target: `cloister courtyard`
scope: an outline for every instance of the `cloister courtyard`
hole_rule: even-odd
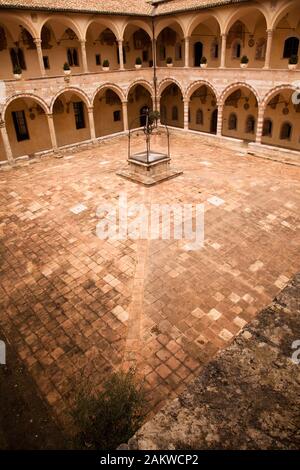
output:
[[[47,157],[32,165],[28,160],[16,167],[0,172],[0,195],[2,203],[0,211],[1,257],[0,292],[0,329],[27,367],[41,394],[61,422],[68,426],[69,418],[68,411],[81,387],[89,383],[94,390],[99,389],[110,372],[133,366],[145,381],[152,410],[157,411],[170,397],[178,395],[192,379],[220,350],[224,349],[247,323],[252,320],[263,307],[267,306],[299,268],[300,191],[299,187],[300,167],[248,155],[243,151],[209,144],[203,137],[177,132],[171,134],[172,164],[184,172],[181,176],[152,187],[146,188],[117,176],[115,171],[127,165],[127,138],[122,136],[74,153],[65,153],[61,158]],[[148,239],[102,240],[96,236],[97,208],[104,203],[118,204],[119,193],[126,193],[129,203],[194,204],[204,203],[205,243],[203,248],[193,251],[186,249],[184,240],[152,240]],[[161,138],[156,137],[156,148],[162,149]],[[135,136],[136,143],[145,137]]]

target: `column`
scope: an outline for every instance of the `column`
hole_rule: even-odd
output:
[[[261,144],[262,135],[263,129],[264,113],[264,109],[262,105],[259,105],[258,112],[257,124],[256,129],[256,143]]]
[[[267,44],[266,49],[265,62],[264,69],[269,69],[270,67],[271,54],[273,37],[273,30],[267,30]]]
[[[55,150],[58,148],[56,136],[54,124],[53,118],[53,114],[47,114],[47,118],[50,135],[52,148]]]
[[[185,101],[184,99],[184,129],[187,130],[189,129],[189,106],[190,100],[186,99]]]
[[[119,59],[119,68],[120,70],[124,70],[124,65],[123,48],[123,40],[118,40]]]
[[[157,96],[157,101],[156,103],[157,107],[156,105],[156,110],[159,114],[159,117],[157,121],[157,125],[161,125],[160,112],[160,101],[161,97],[159,96]],[[154,96],[153,99],[154,101]]]
[[[94,119],[93,108],[91,107],[92,108],[88,108],[88,115],[90,131],[91,140],[94,141],[96,141],[96,137],[95,128]]]
[[[128,131],[128,116],[127,101],[122,101],[122,109],[123,125],[124,131]]]
[[[184,38],[185,44],[185,68],[188,68],[189,66],[189,49],[190,37],[186,37]]]
[[[223,118],[223,105],[219,105],[218,108],[218,112],[217,129],[217,136],[222,136],[222,132]]]
[[[43,54],[41,45],[42,43],[41,39],[37,38],[33,40],[36,46],[38,58],[41,75],[44,76],[46,75],[45,66],[44,68]]]
[[[226,46],[227,34],[223,33],[222,35],[221,33],[221,57],[220,68],[224,68],[226,67],[225,62],[226,64]]]
[[[84,73],[88,73],[87,57],[86,54],[86,41],[82,39],[81,41],[80,39],[81,51],[82,59],[83,71]]]
[[[13,162],[14,161],[10,144],[7,132],[4,121],[0,121],[0,129],[2,137],[3,144],[7,161],[9,162]]]

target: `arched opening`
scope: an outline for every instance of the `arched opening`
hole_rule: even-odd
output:
[[[267,39],[267,26],[265,17],[257,8],[247,8],[245,10],[241,9],[241,13],[234,15],[229,28],[226,43],[226,67],[239,67],[242,56],[247,56],[249,60],[249,67],[262,68],[265,63],[265,59]]]
[[[94,99],[94,104],[93,108],[95,129],[96,137],[99,137],[116,133],[123,131],[123,122],[122,105],[121,100],[117,93],[113,90],[109,88],[106,88],[99,91],[96,95]]]
[[[287,68],[290,57],[299,55],[300,25],[300,20],[299,5],[297,4],[283,11],[276,20],[273,26],[274,31],[273,36],[271,56],[271,68]]]
[[[83,71],[82,64],[81,50],[78,36],[72,27],[61,19],[49,19],[43,26],[41,32],[43,60],[47,75],[63,75],[63,67],[65,63],[68,63],[73,73],[78,73]]]
[[[165,116],[161,116],[161,123],[166,125],[183,128],[184,126],[184,110],[183,99],[181,91],[177,85],[172,83],[164,89],[161,95],[160,107],[161,109],[165,108],[166,111]]]
[[[56,134],[58,146],[63,146],[83,141],[89,140],[90,136],[89,121],[88,116],[87,107],[81,96],[75,92],[71,91],[66,91],[59,95],[56,99],[53,106],[53,118]]]
[[[119,51],[116,37],[113,31],[104,24],[95,21],[90,24],[87,30],[86,37],[86,50],[88,67],[89,71],[93,72],[102,71],[103,60],[108,60],[110,69],[115,70],[119,69]],[[123,59],[126,64],[126,54],[124,49]]]
[[[214,121],[217,117],[217,100],[215,95],[211,88],[205,85],[200,85],[192,94],[190,100],[189,108],[191,116],[189,127],[190,129],[210,133],[216,133],[216,127],[217,123]]]
[[[275,92],[266,103],[264,115],[264,129],[262,137],[262,143],[275,146],[279,146],[295,150],[300,150],[300,104],[297,104],[293,98],[295,91],[290,89],[284,89],[279,92]]]
[[[203,18],[196,18],[193,22],[190,29],[190,61],[195,67],[199,67],[201,58],[205,56],[209,67],[215,67],[219,66],[220,56],[220,29],[219,24],[213,16],[208,16],[208,18],[203,20]]]
[[[13,156],[16,157],[32,154],[50,149],[52,147],[48,123],[47,117],[43,108],[38,101],[27,97],[21,98],[21,97],[12,101],[7,108],[5,115],[5,119],[8,136],[12,151]]]
[[[288,59],[292,57],[293,56],[298,56],[299,46],[299,40],[297,37],[293,36],[288,38],[287,38],[284,43],[283,56],[284,59]]]
[[[147,32],[143,29],[133,24],[129,24],[126,28],[124,34],[124,49],[126,56],[126,61],[125,68],[131,69],[135,67],[136,60],[141,58],[141,63],[142,67],[147,67],[152,66],[153,62],[152,49],[152,43],[151,38]]]
[[[199,67],[201,62],[201,59],[203,55],[203,46],[202,42],[198,41],[194,44],[194,65],[195,67]]]
[[[137,84],[131,88],[128,97],[128,120],[130,128],[134,127],[143,126],[145,121],[145,117],[140,116],[145,113],[143,112],[147,109],[151,110],[153,107],[151,95],[149,91],[141,84]]]
[[[228,95],[225,101],[223,112],[223,135],[249,141],[255,141],[255,133],[258,111],[258,105],[256,97],[252,91],[246,87],[239,87]]]
[[[163,29],[158,36],[157,41],[157,66],[166,66],[166,61],[169,57],[172,59],[174,66],[184,66],[184,43],[183,34],[179,25],[175,22]]]
[[[17,22],[5,19],[1,20],[0,16],[0,61],[1,65],[0,70],[0,79],[13,79],[14,69],[19,68],[24,77],[29,77],[40,76],[40,71],[36,47],[32,34],[24,26],[17,23]]]

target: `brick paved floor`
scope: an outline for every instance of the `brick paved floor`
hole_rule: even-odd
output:
[[[58,415],[63,419],[79,387],[89,381],[96,387],[100,387],[108,372],[134,363],[145,378],[155,411],[171,395],[179,393],[206,362],[227,345],[245,324],[273,298],[299,268],[300,188],[300,168],[247,156],[233,150],[207,145],[199,136],[187,136],[178,133],[171,137],[173,164],[184,171],[184,175],[154,187],[145,189],[114,174],[126,160],[127,143],[125,138],[120,138],[60,159],[46,157],[41,163],[24,166],[0,173],[0,228],[1,242],[0,307],[0,325],[26,365],[41,391]],[[183,241],[165,240],[101,240],[96,237],[96,208],[102,203],[117,203],[120,191],[126,192],[130,202],[163,203],[205,203],[205,247],[197,251],[185,251]],[[70,211],[82,203],[87,209],[77,214]],[[213,205],[214,197],[221,199],[222,205]]]

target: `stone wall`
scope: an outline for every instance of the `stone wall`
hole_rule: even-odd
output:
[[[181,396],[169,403],[151,420],[145,424],[129,442],[129,449],[254,449],[299,449],[300,443],[300,374],[300,364],[295,364],[291,359],[294,350],[292,346],[293,342],[300,339],[300,274],[298,274],[269,307],[262,311],[256,319],[245,328],[227,349],[222,351],[203,371]]]

